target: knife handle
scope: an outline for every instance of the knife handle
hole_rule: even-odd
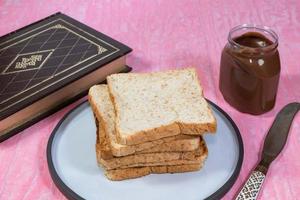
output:
[[[254,169],[243,187],[237,196],[235,200],[256,200],[257,197],[261,187],[265,178],[265,174],[259,171],[255,170]]]

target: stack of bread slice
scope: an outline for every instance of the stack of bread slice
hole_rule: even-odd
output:
[[[196,71],[192,68],[186,69],[152,73],[146,73],[114,74],[107,77],[107,84],[97,85],[90,88],[88,98],[94,114],[97,131],[96,151],[98,164],[105,170],[105,175],[112,180],[121,180],[139,177],[147,175],[151,173],[171,173],[193,171],[199,170],[203,165],[208,153],[206,145],[202,135],[207,132],[213,133],[216,129],[216,121],[210,108],[203,95],[202,89],[199,83]]]

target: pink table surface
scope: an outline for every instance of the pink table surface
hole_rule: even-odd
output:
[[[227,1],[214,0],[192,1],[156,1],[107,1],[78,1],[0,0],[0,36],[5,34],[56,12],[61,11],[88,25],[121,41],[135,49],[128,57],[128,63],[136,72],[152,71],[189,66],[195,66],[198,70],[201,81],[205,91],[205,96],[219,105],[233,118],[240,130],[243,138],[245,151],[244,161],[240,175],[232,189],[227,193],[223,199],[232,199],[237,190],[246,179],[249,172],[257,162],[265,134],[270,126],[277,112],[286,104],[293,101],[300,101],[300,68],[299,64],[300,46],[300,2],[296,0],[277,1],[247,0],[241,1],[237,0]],[[259,116],[253,116],[240,113],[229,106],[224,100],[218,89],[219,65],[221,51],[225,43],[229,28],[243,23],[251,23],[267,25],[275,29],[279,36],[280,50],[282,68],[277,100],[275,108],[266,114]],[[45,150],[50,133],[64,114],[74,107],[78,101],[25,130],[20,134],[0,144],[0,200],[65,199],[53,183],[48,171]],[[300,199],[300,115],[298,114],[292,126],[286,147],[270,168],[259,199]]]

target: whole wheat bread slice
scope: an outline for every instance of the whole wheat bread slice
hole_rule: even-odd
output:
[[[90,104],[96,119],[97,127],[99,122],[101,127],[103,127],[106,133],[106,138],[100,141],[108,143],[102,146],[110,146],[110,148],[106,148],[105,152],[102,148],[102,158],[109,158],[113,156],[123,156],[138,153],[171,152],[180,151],[180,152],[196,150],[199,146],[199,137],[184,135],[173,136],[154,141],[144,143],[135,145],[123,145],[118,143],[117,140],[115,128],[115,114],[114,107],[110,98],[107,85],[96,85],[91,87],[88,94]]]
[[[105,174],[107,178],[114,181],[118,181],[127,179],[131,179],[140,177],[145,176],[151,174],[173,173],[178,173],[196,171],[201,169],[203,165],[203,161],[202,163],[196,164],[176,165],[166,166],[162,166],[142,167],[138,167],[122,169],[109,170],[105,171]]]
[[[137,144],[147,142],[170,136],[178,135],[182,133],[194,135],[200,135],[206,132],[216,132],[216,121],[208,104],[203,96],[203,92],[198,79],[195,69],[191,68],[162,72],[138,74],[137,73],[121,74],[114,74],[107,77],[107,81],[110,93],[116,113],[116,133],[118,143],[129,145]]]

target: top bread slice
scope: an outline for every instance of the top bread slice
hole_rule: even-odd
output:
[[[177,135],[181,133],[196,135],[200,135],[206,132],[216,132],[216,121],[208,104],[203,96],[203,92],[198,79],[195,69],[191,68],[167,71],[166,72],[142,73],[114,74],[107,77],[107,81],[111,97],[115,108],[116,116],[116,133],[119,144],[132,145],[160,139],[165,137]]]
[[[107,138],[99,138],[101,140],[97,142],[104,142],[102,150],[102,157],[106,159],[110,158],[113,156],[124,156],[136,153],[140,153],[169,152],[173,151],[174,152],[178,151],[182,152],[187,151],[192,151],[196,150],[199,146],[199,142],[200,138],[195,136],[181,135],[164,138],[155,141],[147,142],[135,145],[124,145],[117,143],[115,128],[115,116],[114,107],[110,98],[107,85],[96,85],[90,88],[88,98],[89,96],[89,101],[95,116],[96,125],[103,127],[106,134]],[[98,137],[101,135],[98,132]],[[106,148],[106,150],[103,149]]]

